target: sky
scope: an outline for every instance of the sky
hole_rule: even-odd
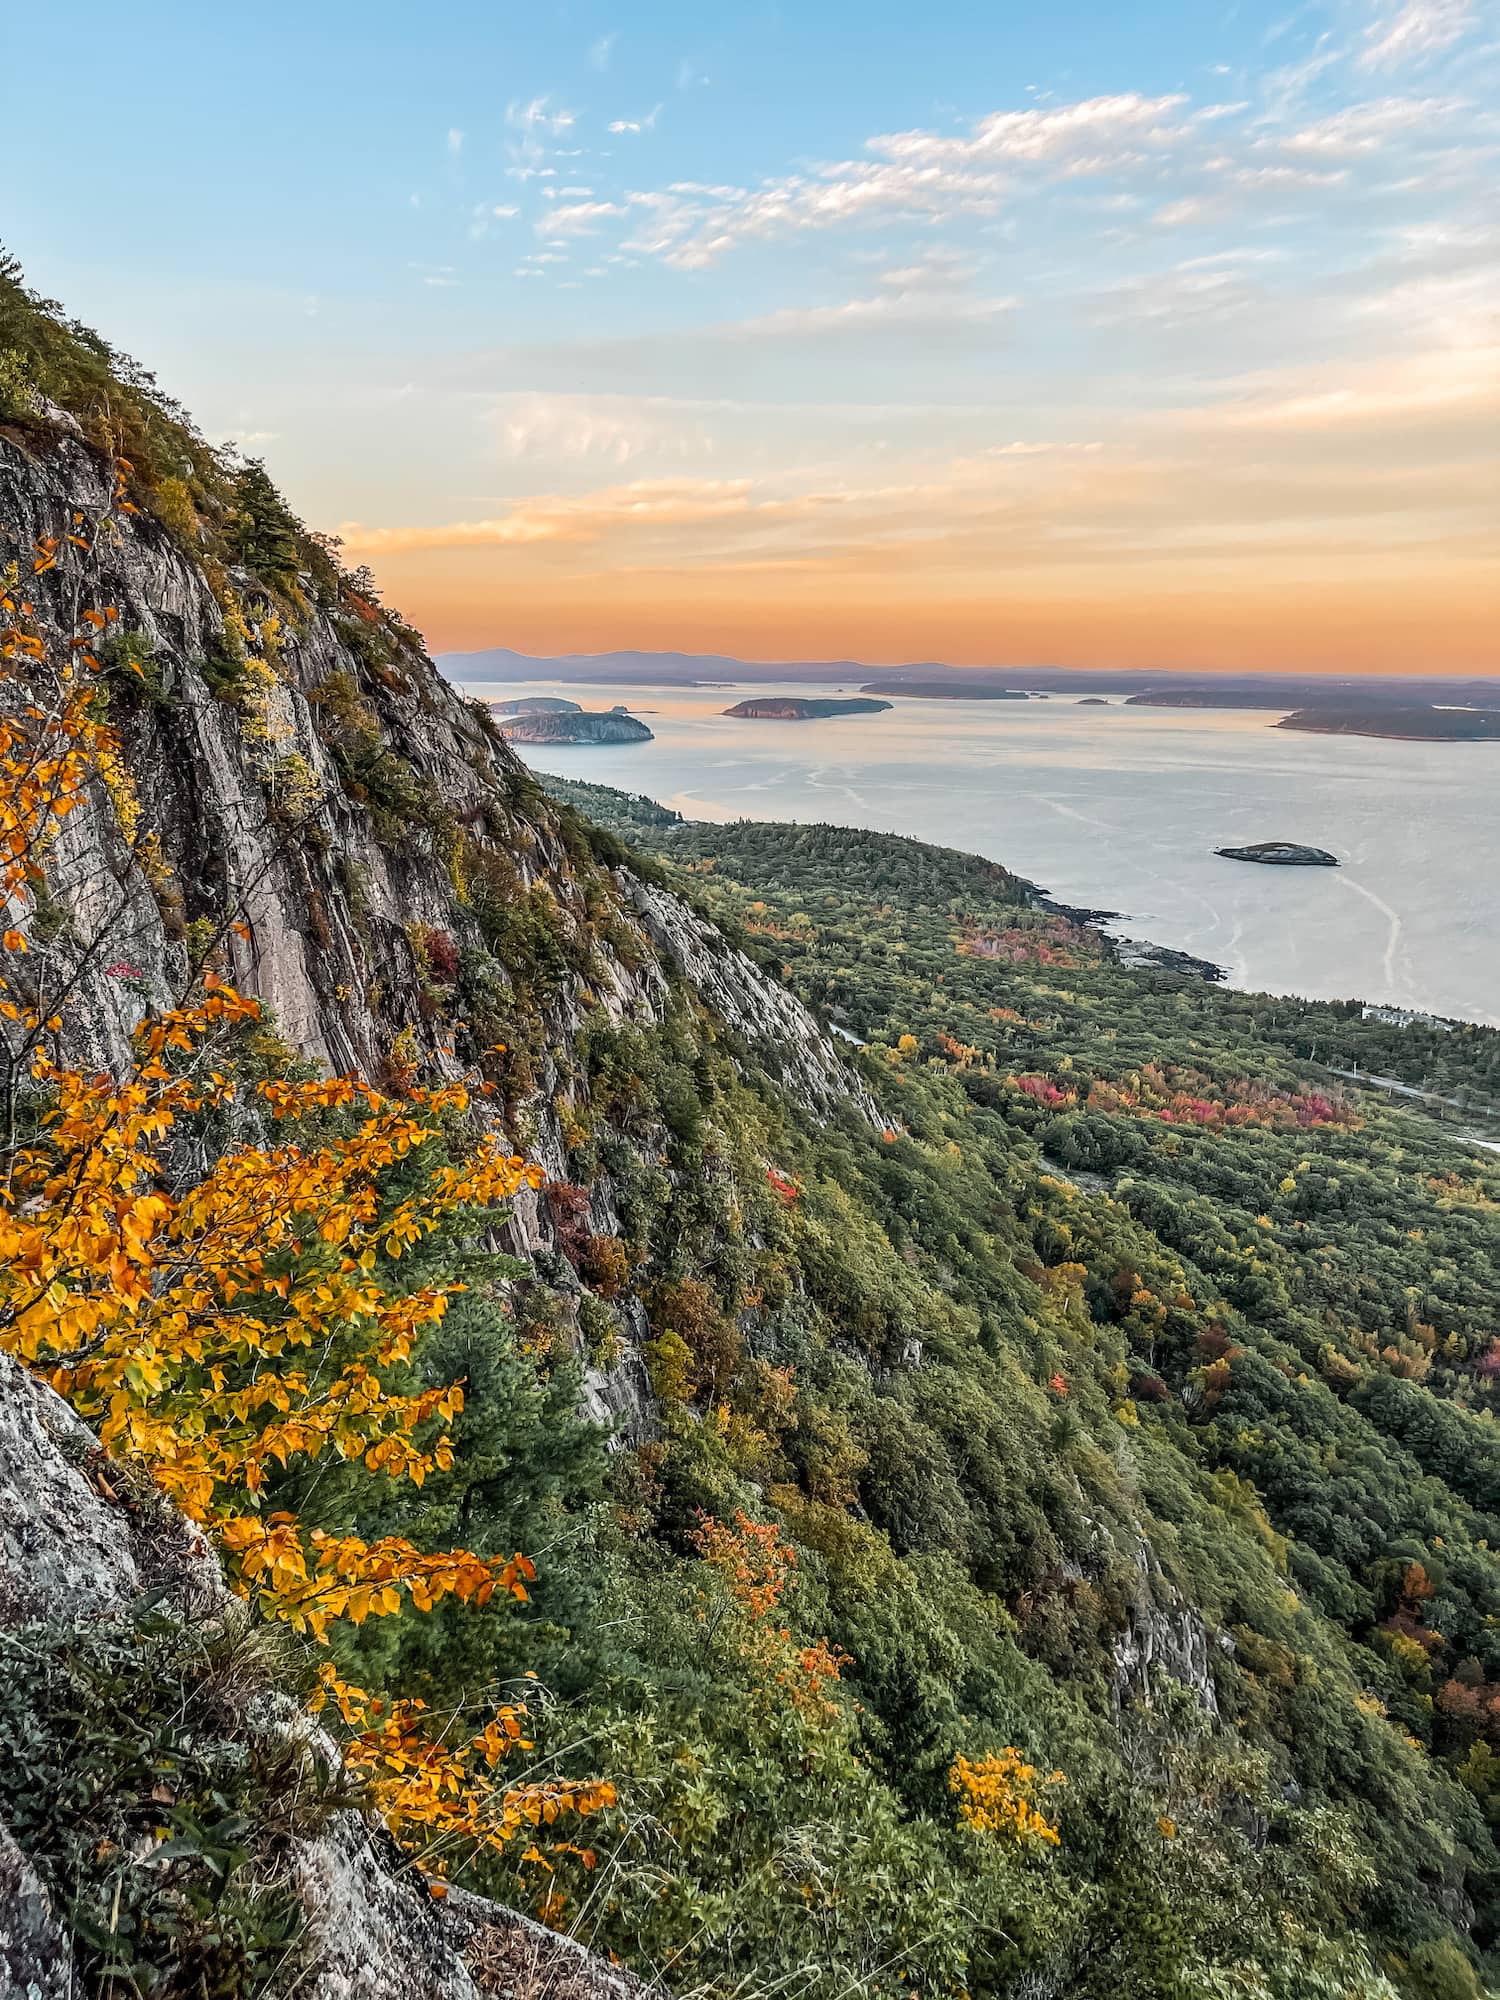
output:
[[[760,658],[1402,673],[1500,670],[1500,0],[1048,0],[808,0],[687,6],[683,0],[449,0],[441,9],[383,0],[263,0],[254,9],[71,0],[68,36],[39,45],[0,131],[0,235],[36,285],[153,369],[211,436],[262,458],[309,524],[334,530],[435,649],[689,649]]]

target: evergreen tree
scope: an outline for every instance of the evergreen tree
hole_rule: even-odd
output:
[[[287,507],[260,461],[250,460],[236,475],[227,539],[232,560],[266,579],[294,574],[302,563],[301,525]]]

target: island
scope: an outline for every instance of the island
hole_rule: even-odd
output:
[[[581,705],[566,699],[553,697],[525,697],[491,703],[492,711],[499,716],[583,713]]]
[[[1230,683],[1221,687],[1193,685],[1178,687],[1154,687],[1127,695],[1124,705],[1202,709],[1255,709],[1284,711],[1296,705],[1299,694],[1270,686],[1249,686],[1239,683]]]
[[[1320,848],[1284,841],[1267,841],[1241,847],[1221,847],[1214,852],[1221,857],[1267,865],[1336,867],[1340,865],[1336,856]]]
[[[1500,741],[1500,710],[1378,704],[1366,707],[1302,708],[1286,716],[1274,727],[1316,733],[1369,736],[1398,740],[1446,742]]]
[[[1087,696],[1079,699],[1076,705],[1110,705],[1106,698],[1097,696]]]
[[[608,711],[536,712],[519,713],[498,719],[501,733],[507,742],[537,746],[612,745],[653,741],[653,732],[620,705]]]
[[[854,714],[868,714],[889,710],[893,705],[890,701],[858,698],[817,698],[790,696],[767,696],[747,699],[722,712],[727,716],[739,719],[773,719],[796,720],[825,719]]]
[[[966,700],[1005,700],[1024,701],[1032,698],[1026,691],[1002,687],[976,679],[930,680],[909,683],[901,680],[879,681],[863,684],[860,692],[866,695],[894,695],[911,698]]]

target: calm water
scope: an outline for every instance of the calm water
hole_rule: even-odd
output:
[[[1081,706],[1071,697],[997,704],[902,700],[887,714],[803,723],[726,720],[720,711],[760,687],[705,690],[468,683],[465,691],[491,697],[560,691],[590,709],[623,703],[649,723],[657,740],[637,746],[528,750],[536,769],[646,793],[692,818],[820,821],[902,833],[993,857],[1067,902],[1122,912],[1120,930],[1224,965],[1233,985],[1324,998],[1357,997],[1500,1024],[1500,744],[1428,744],[1302,735],[1275,730],[1267,714]],[[1266,868],[1219,859],[1213,848],[1281,837],[1325,847],[1342,857],[1340,870]]]

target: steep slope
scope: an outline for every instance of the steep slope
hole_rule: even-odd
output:
[[[1484,1684],[1495,1603],[1488,1493],[1462,1489],[1360,1414],[1364,1386],[1301,1383],[1300,1320],[1276,1346],[1277,1286],[1306,1275],[1292,1238],[1258,1306],[1244,1193],[1220,1185],[1185,1230],[1150,1189],[1094,1191],[1111,1127],[1069,1080],[1072,991],[1105,1033],[1167,1018],[1193,1061],[1200,983],[1096,967],[1092,932],[1032,906],[1003,870],[898,841],[851,853],[807,836],[815,890],[856,894],[860,920],[845,933],[808,907],[771,829],[676,834],[660,809],[588,795],[609,830],[552,799],[428,663],[417,638],[289,516],[259,468],[221,465],[150,386],[0,280],[0,524],[49,647],[70,648],[86,607],[116,610],[96,653],[121,751],[60,830],[15,982],[70,988],[61,1035],[93,1065],[119,1070],[132,1024],[210,971],[268,1003],[251,1055],[273,1077],[307,1064],[358,1071],[395,1091],[476,1068],[496,1087],[487,1112],[546,1172],[496,1248],[477,1220],[450,1255],[470,1288],[415,1357],[417,1382],[466,1381],[455,1459],[416,1488],[328,1466],[275,1473],[270,1499],[328,1527],[536,1557],[531,1600],[338,1631],[334,1655],[351,1677],[453,1714],[536,1671],[541,1755],[564,1771],[608,1773],[620,1802],[591,1842],[471,1868],[473,1883],[541,1910],[669,1991],[699,1995],[1305,1995],[1474,1994],[1495,1934],[1490,1766],[1435,1756],[1410,1658],[1452,1603]],[[1373,1453],[1402,1472],[1379,1548],[1337,1555],[1269,1513],[1255,1482],[1320,1461],[1345,1512]],[[1321,1145],[1317,1116],[1278,1071],[1219,1108],[1252,1107],[1250,1144]],[[88,1647],[139,1646],[161,1701],[151,1606],[114,1604]],[[22,1811],[26,1733],[44,1733],[18,1675],[0,1821]],[[270,1932],[243,1960],[261,1991],[307,1970]],[[34,1545],[51,1475],[32,1478],[11,1517]],[[1034,1067],[1017,1080],[979,1046],[1015,1030]],[[188,1185],[227,1135],[210,1127],[173,1170]],[[1050,1009],[1010,1006],[1031,969],[1059,989]],[[808,1003],[833,1007],[873,1053],[831,1040]],[[24,1643],[66,1648],[53,1605]],[[253,1848],[270,1802],[241,1798]],[[161,1991],[203,1991],[163,1964]],[[294,1650],[266,1674],[308,1674]]]

